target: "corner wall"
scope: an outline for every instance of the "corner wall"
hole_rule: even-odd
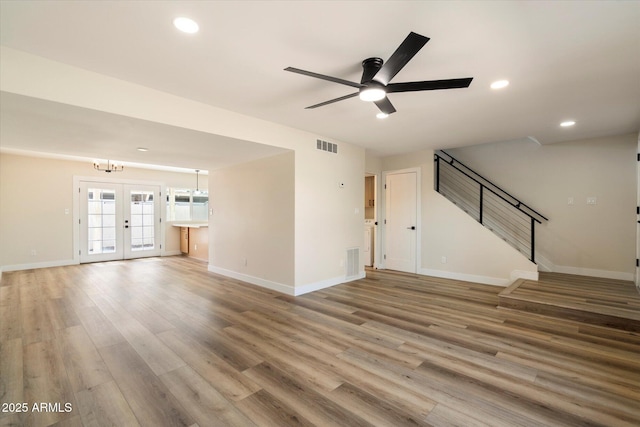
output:
[[[294,220],[295,203],[294,196],[295,187],[294,183],[295,165],[294,152],[287,153],[215,171],[209,176],[210,196],[210,205],[214,210],[209,222],[209,270],[278,290],[284,293],[293,294],[295,282],[294,273],[294,241],[295,237]]]
[[[636,218],[635,214],[637,175],[636,168],[637,134],[624,135],[543,145],[527,140],[490,144],[447,150],[452,155],[549,218],[548,222],[537,228],[536,238],[537,260],[551,271],[627,280],[633,280],[635,270],[636,234]],[[596,204],[588,204],[586,199],[596,197]]]
[[[363,202],[364,149],[354,145],[329,139],[340,147],[336,155],[316,150],[316,138],[328,139],[322,135],[318,135],[219,108],[33,55],[2,46],[1,51],[0,89],[4,91],[95,110],[103,111],[228,137],[293,150],[295,154],[295,293],[299,294],[346,281],[345,270],[346,248],[363,246]],[[216,156],[215,152],[202,152],[203,158]],[[360,275],[364,275],[363,263],[360,264]],[[339,181],[347,184],[342,188],[338,187]]]

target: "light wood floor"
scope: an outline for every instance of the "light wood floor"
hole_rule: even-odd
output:
[[[541,273],[538,281],[520,279],[499,294],[501,307],[505,307],[563,318],[640,333],[640,294],[634,283],[629,281],[580,276],[557,273]]]
[[[498,287],[387,272],[368,272],[368,278],[299,297],[290,297],[208,273],[205,264],[182,256],[65,267],[5,273],[0,284],[0,396],[4,410],[12,403],[28,403],[27,413],[0,413],[0,425],[231,426],[356,426],[363,425],[386,426],[640,426],[640,335],[632,332],[498,308]],[[51,403],[45,412],[33,412],[33,404]]]

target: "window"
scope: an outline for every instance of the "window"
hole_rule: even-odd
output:
[[[167,192],[167,217],[169,221],[207,221],[209,208],[208,199],[208,191],[198,191],[187,189],[179,189],[169,188]]]

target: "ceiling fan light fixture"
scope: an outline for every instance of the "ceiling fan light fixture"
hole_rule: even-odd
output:
[[[173,23],[176,28],[184,33],[193,34],[199,31],[199,25],[193,20],[189,18],[183,17],[178,17],[174,19]]]
[[[373,87],[369,86],[360,90],[359,94],[359,98],[364,101],[371,102],[382,100],[386,95],[385,90],[380,87],[373,86]]]

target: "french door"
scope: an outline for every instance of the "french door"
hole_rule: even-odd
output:
[[[80,263],[118,260],[154,256],[161,254],[160,237],[160,216],[161,212],[160,199],[160,187],[153,185],[142,185],[85,181],[80,181],[79,190],[79,215],[80,259]]]

